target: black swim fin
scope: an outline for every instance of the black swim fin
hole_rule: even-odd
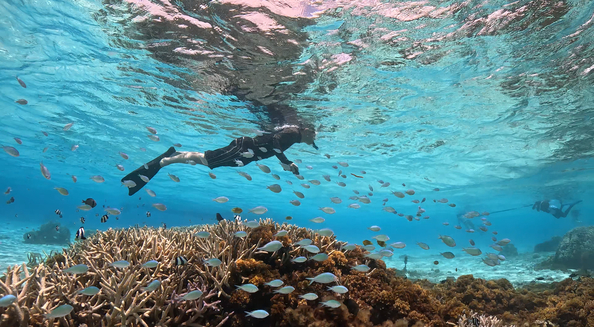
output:
[[[176,151],[174,147],[170,147],[166,152],[144,165],[135,170],[124,177],[120,181],[130,180],[135,182],[136,186],[129,188],[129,195],[132,196],[145,186],[147,183],[141,179],[139,175],[144,175],[150,180],[158,173],[161,168],[160,161],[164,158],[173,155]]]

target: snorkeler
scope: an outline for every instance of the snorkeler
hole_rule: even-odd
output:
[[[552,214],[555,218],[559,218],[566,217],[574,206],[582,201],[582,200],[569,204],[562,204],[559,200],[554,199],[550,200],[546,200],[540,201],[535,202],[531,209],[541,211]],[[563,208],[568,205],[568,207],[564,212]]]
[[[205,165],[212,169],[223,166],[240,167],[255,161],[275,156],[280,160],[285,171],[291,171],[295,176],[299,174],[298,166],[285,156],[283,152],[296,143],[305,143],[312,146],[317,150],[315,139],[316,133],[313,128],[293,125],[286,125],[276,129],[271,133],[267,133],[253,138],[249,137],[242,137],[234,140],[227,146],[219,149],[203,152],[177,152],[174,147],[170,147],[166,152],[122,178],[122,182],[127,180],[134,181],[136,185],[129,188],[129,195],[135,194],[155,176],[161,168],[174,163],[197,164]]]

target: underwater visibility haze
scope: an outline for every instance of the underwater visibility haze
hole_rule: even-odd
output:
[[[0,326],[142,326],[274,326],[471,326],[594,326],[594,304],[580,296],[594,291],[589,269],[594,269],[593,169],[594,141],[594,3],[587,1],[364,1],[344,0],[296,1],[215,0],[211,1],[128,0],[7,0],[0,2],[0,144],[2,201],[0,240],[0,308]],[[556,305],[548,300],[546,290],[557,296]],[[309,238],[314,244],[295,244]]]

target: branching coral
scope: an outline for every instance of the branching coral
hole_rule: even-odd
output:
[[[239,222],[224,221],[219,224],[170,229],[136,228],[100,232],[60,253],[52,254],[43,262],[31,267],[17,266],[10,268],[0,282],[0,295],[12,294],[18,299],[6,308],[0,307],[0,326],[262,326],[426,326],[445,327],[479,322],[479,326],[499,326],[503,323],[527,326],[594,326],[594,282],[591,278],[569,279],[545,291],[517,290],[505,280],[487,281],[467,276],[435,285],[425,281],[412,282],[397,276],[397,271],[385,267],[384,261],[366,258],[361,247],[349,251],[333,236],[322,236],[311,230],[260,219],[260,226],[252,229]],[[348,291],[342,295],[327,289],[337,284],[311,283],[306,279],[323,273],[333,273]],[[329,256],[320,261],[311,260],[312,254],[296,243],[306,238]],[[62,318],[47,319],[44,315],[66,303],[75,309]],[[287,294],[275,293],[276,288],[264,284],[275,279],[283,280],[284,286],[292,286],[295,290]],[[243,311],[266,310],[271,315],[264,320],[246,316]],[[281,241],[281,248],[272,253],[258,249],[272,240]],[[88,272],[74,275],[63,270],[78,264],[89,266]],[[252,283],[259,288],[254,294],[237,289],[235,285]],[[91,286],[99,287],[100,293],[85,296],[79,291]],[[194,300],[184,301],[184,295],[198,289],[202,295]],[[322,301],[337,300],[339,307],[332,309],[321,305]],[[320,297],[315,300],[306,300],[298,296],[306,293],[315,293]],[[355,271],[352,267],[364,263],[371,269],[367,272]],[[161,281],[153,291],[143,289],[153,281]],[[130,266],[114,267],[112,262],[126,260]],[[160,263],[151,269],[143,264],[154,259]],[[183,266],[175,263],[179,256],[189,259]],[[219,259],[221,264],[210,266],[204,260]],[[311,258],[303,262],[293,262],[298,255]],[[287,231],[286,236],[274,237],[281,230]],[[462,315],[472,310],[480,314]]]

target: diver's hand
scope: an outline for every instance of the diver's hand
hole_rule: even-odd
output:
[[[299,175],[299,170],[298,166],[294,163],[292,163],[291,162],[290,169],[293,173],[293,174],[298,175]]]

